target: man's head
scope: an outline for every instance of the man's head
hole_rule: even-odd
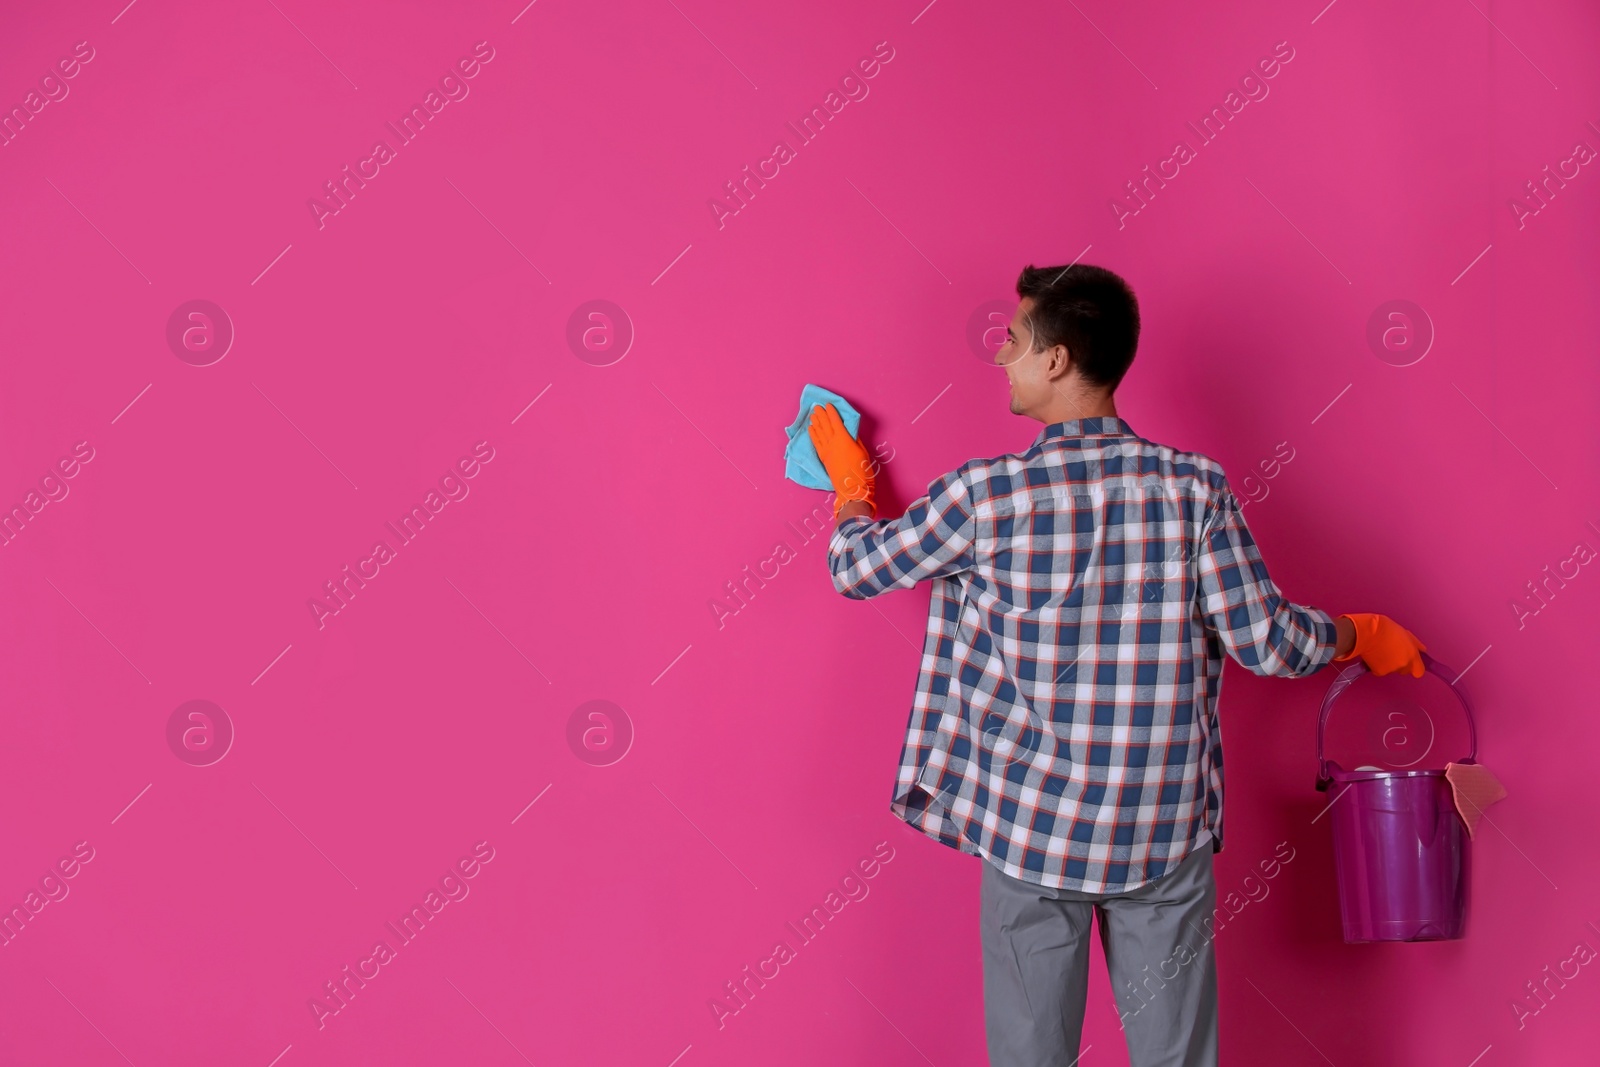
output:
[[[1111,411],[1110,396],[1127,371],[1135,355],[1140,325],[1137,301],[1126,281],[1108,269],[1084,264],[1042,268],[1030,265],[1021,270],[1016,287],[1020,302],[995,361],[1004,367],[1011,384],[1011,411],[1048,423],[1097,414],[1101,408]]]

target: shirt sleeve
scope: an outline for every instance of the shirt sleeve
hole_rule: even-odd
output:
[[[868,520],[862,515],[847,520],[835,529],[828,544],[828,561],[836,591],[854,599],[866,599],[896,589],[909,588],[921,580],[954,574],[970,569],[974,563],[973,545],[976,527],[963,468],[930,482],[928,494],[914,502],[899,519]]]
[[[1201,535],[1198,556],[1198,603],[1207,626],[1217,633],[1229,656],[1256,675],[1294,677],[1309,675],[1330,663],[1337,651],[1337,625],[1329,614],[1318,609],[1296,604],[1285,598],[1271,579],[1233,491],[1224,483],[1222,494],[1211,507]]]

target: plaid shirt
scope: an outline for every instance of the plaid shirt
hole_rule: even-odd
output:
[[[1141,438],[1119,417],[1053,422],[1026,452],[967,463],[939,480],[897,520],[854,517],[838,525],[828,543],[829,564],[837,591],[858,600],[932,580],[927,634],[891,811],[933,839],[984,858],[1012,877],[1048,886],[1100,894],[1132,890],[1160,876],[1209,840],[1220,850],[1223,782],[1218,709],[1224,650],[1254,674],[1300,677],[1323,668],[1336,654],[1337,628],[1329,613],[1288,602],[1272,582],[1220,465],[1205,455],[1178,451]]]

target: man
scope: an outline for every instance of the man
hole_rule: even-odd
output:
[[[1020,303],[997,356],[1010,382],[1010,410],[1046,425],[1027,451],[967,463],[935,481],[899,520],[876,520],[874,465],[831,406],[813,409],[809,431],[837,493],[828,560],[837,591],[860,600],[931,579],[933,586],[923,659],[891,809],[900,818],[946,845],[984,858],[980,907],[987,1044],[995,1067],[1066,1067],[1077,1060],[1085,1002],[1091,917],[1096,915],[1133,1067],[1198,1067],[1217,1063],[1216,971],[1207,928],[1216,902],[1210,855],[1222,847],[1222,758],[1217,710],[1224,652],[1254,674],[1301,677],[1358,655],[1375,673],[1424,671],[1417,638],[1381,614],[1331,615],[1287,600],[1272,582],[1222,469],[1214,459],[1141,439],[1117,413],[1113,395],[1134,357],[1139,331],[1137,300],[1123,279],[1102,267],[1024,268],[1016,284]]]

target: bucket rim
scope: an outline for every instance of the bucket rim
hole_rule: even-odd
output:
[[[1442,769],[1391,770],[1357,770],[1345,771],[1330,761],[1329,776],[1333,782],[1349,782],[1396,778],[1419,777],[1446,777],[1448,770]]]

